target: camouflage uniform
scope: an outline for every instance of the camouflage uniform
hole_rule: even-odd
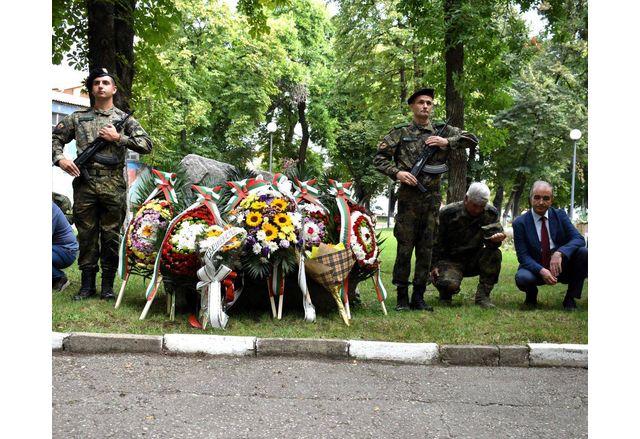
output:
[[[477,217],[473,217],[468,214],[462,201],[446,205],[440,210],[439,219],[439,228],[436,236],[433,257],[433,267],[438,267],[439,275],[434,285],[438,289],[441,299],[447,302],[451,300],[451,296],[459,292],[463,277],[470,277],[479,275],[479,282],[476,298],[476,303],[480,304],[484,297],[488,298],[493,287],[498,280],[501,266],[502,255],[500,249],[501,242],[495,243],[486,238],[496,233],[504,233],[499,221],[499,215],[496,208],[487,204],[482,214]]]
[[[393,272],[392,282],[398,289],[398,294],[404,295],[409,285],[412,253],[415,247],[416,257],[413,284],[414,294],[418,294],[421,299],[429,279],[434,234],[438,225],[438,211],[441,203],[440,184],[441,176],[422,173],[417,179],[427,190],[424,194],[416,187],[402,184],[398,192],[398,211],[395,218],[394,235],[397,241],[397,252]],[[409,124],[396,125],[380,142],[373,163],[377,170],[395,180],[399,171],[411,171],[424,147],[424,141],[429,135],[433,135],[440,126],[433,127],[430,121],[423,127],[413,121]],[[448,139],[449,145],[445,148],[439,148],[430,161],[433,165],[446,163],[450,149],[467,148],[478,143],[476,136],[449,125],[441,136]]]
[[[150,153],[153,145],[149,137],[137,121],[130,117],[126,122],[119,141],[110,143],[98,153],[96,159],[86,167],[92,180],[86,181],[80,176],[73,180],[74,199],[73,216],[78,232],[79,251],[78,266],[84,272],[97,273],[99,258],[103,273],[103,280],[106,273],[114,274],[118,266],[118,249],[121,231],[126,211],[127,186],[125,176],[126,148],[142,154]],[[112,124],[125,117],[126,113],[114,106],[110,110],[92,108],[75,112],[67,116],[53,129],[52,142],[52,158],[54,164],[64,158],[63,149],[65,144],[75,139],[78,155],[98,136],[99,131],[104,125]]]
[[[52,200],[60,209],[70,224],[73,224],[73,215],[72,206],[71,202],[67,196],[52,191]]]

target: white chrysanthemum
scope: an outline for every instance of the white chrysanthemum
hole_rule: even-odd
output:
[[[303,228],[303,237],[305,241],[312,241],[318,238],[319,234],[320,231],[318,227],[314,222],[310,221],[306,222]]]
[[[257,243],[252,246],[252,250],[254,254],[259,255],[261,252],[262,248],[259,243]]]
[[[266,234],[263,230],[259,230],[256,234],[256,238],[260,241],[266,241]]]

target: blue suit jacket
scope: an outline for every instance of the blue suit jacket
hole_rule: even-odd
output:
[[[519,268],[525,268],[536,274],[544,267],[540,264],[541,258],[541,244],[537,234],[533,216],[530,209],[525,214],[520,216],[514,220],[513,225],[514,243],[519,263]],[[551,237],[556,247],[551,251],[559,251],[569,259],[577,249],[585,246],[585,241],[583,237],[570,221],[566,213],[562,209],[549,208],[548,213],[548,220]]]

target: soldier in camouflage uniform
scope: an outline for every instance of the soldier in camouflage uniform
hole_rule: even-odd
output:
[[[488,204],[489,188],[482,183],[472,183],[463,201],[453,203],[441,208],[439,216],[439,226],[434,247],[432,277],[440,295],[440,301],[444,304],[450,305],[452,296],[460,291],[460,287],[463,277],[471,277],[479,275],[479,281],[474,302],[483,308],[495,308],[489,297],[493,287],[498,280],[501,266],[502,255],[499,247],[506,236],[500,223],[497,209]]]
[[[95,282],[99,259],[102,272],[101,298],[114,299],[113,284],[118,264],[118,249],[126,208],[127,186],[125,179],[126,149],[130,149],[141,154],[149,153],[152,148],[152,141],[137,121],[130,117],[119,133],[112,124],[125,117],[126,113],[114,106],[113,97],[117,91],[114,77],[105,69],[93,69],[86,81],[86,85],[96,102],[92,108],[75,112],[65,118],[53,129],[52,142],[52,157],[53,163],[75,178],[73,182],[74,197],[73,216],[78,232],[79,252],[78,265],[82,274],[81,287],[74,299],[80,301],[96,294]],[[86,167],[91,179],[86,182],[80,175],[80,171],[73,161],[66,158],[63,153],[64,145],[74,139],[79,154],[98,136],[110,142],[107,146],[94,156],[94,161]]]
[[[73,224],[73,216],[72,205],[68,197],[62,194],[57,193],[52,191],[52,200],[60,209],[63,213],[66,219],[68,220],[69,224]]]
[[[434,147],[439,148],[429,163],[435,165],[446,163],[450,149],[467,148],[478,143],[476,136],[452,126],[447,126],[441,136],[435,136],[436,131],[440,126],[432,124],[430,118],[433,107],[434,89],[427,88],[416,91],[407,101],[413,114],[413,122],[396,126],[380,141],[374,161],[374,165],[378,171],[401,183],[398,193],[398,211],[395,218],[394,235],[397,241],[397,251],[392,280],[397,289],[397,303],[396,310],[401,311],[410,309],[425,310],[434,310],[424,300],[424,294],[429,278],[434,233],[437,229],[437,215],[441,203],[440,184],[440,175],[423,173],[416,178],[410,171],[425,147]],[[411,303],[409,303],[408,289],[412,254],[415,248],[416,256]],[[422,192],[417,188],[418,180],[427,191]]]

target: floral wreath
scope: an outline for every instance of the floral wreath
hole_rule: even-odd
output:
[[[209,210],[204,204],[183,215],[172,230],[171,235],[162,248],[161,265],[162,272],[170,275],[191,277],[196,279],[197,271],[201,267],[200,255],[198,254],[197,239],[199,236],[209,225],[213,224],[215,220]]]
[[[351,248],[355,256],[359,266],[369,269],[374,269],[378,267],[379,263],[378,259],[379,249],[376,241],[375,228],[375,224],[369,216],[359,211],[353,211],[351,219],[352,224],[351,231]]]
[[[128,230],[126,243],[128,252],[127,257],[133,268],[140,270],[153,270],[154,263],[163,233],[172,218],[172,205],[166,200],[153,199],[143,204],[136,213],[132,220]]]

